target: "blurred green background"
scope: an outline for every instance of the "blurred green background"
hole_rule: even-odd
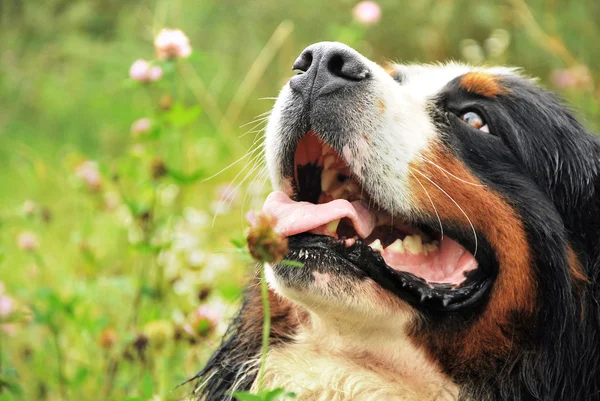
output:
[[[267,114],[279,89],[292,74],[291,65],[302,49],[315,41],[334,40],[345,42],[377,62],[436,62],[452,59],[475,63],[521,66],[528,75],[540,77],[541,84],[561,93],[593,131],[600,127],[598,68],[600,61],[600,1],[537,0],[479,1],[426,0],[380,1],[357,9],[357,1],[171,0],[154,1],[84,0],[0,0],[0,400],[173,400],[185,398],[191,386],[175,387],[200,369],[236,308],[239,292],[251,270],[243,251],[244,211],[258,209],[269,187],[260,158],[260,141]],[[190,57],[156,61],[153,40],[163,28],[182,29],[194,50]],[[141,83],[129,77],[130,68],[136,59],[147,59],[164,73],[156,82]]]

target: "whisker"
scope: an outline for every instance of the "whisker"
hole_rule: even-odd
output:
[[[257,163],[248,171],[247,171],[243,179],[234,187],[233,191],[233,195],[226,205],[225,210],[229,210],[233,201],[233,199],[238,192],[241,186],[257,168],[264,167],[264,163],[258,162],[258,160],[263,154],[258,152],[251,160],[249,164]],[[218,209],[213,218],[213,224],[212,222],[213,228],[217,217],[222,213]],[[233,182],[235,182],[240,173],[246,169],[242,169],[236,176]]]
[[[453,174],[447,170],[440,166],[423,155],[419,156],[425,161],[431,164],[439,169],[446,174],[449,175],[457,180],[467,184],[479,187],[485,187],[486,185],[467,181]]]
[[[271,110],[268,110],[255,116],[251,121],[244,124],[239,127],[240,128],[242,128],[253,123],[262,119],[269,115],[271,112]]]
[[[266,126],[261,127],[263,128],[257,129],[257,127],[263,123],[264,123],[264,121],[258,123],[254,126],[250,130],[243,134],[238,137],[239,138],[241,138],[249,134],[254,133],[260,133],[265,131],[266,130]]]
[[[476,256],[478,248],[478,240],[477,233],[473,224],[470,218],[459,204],[443,189],[437,184],[428,177],[415,168],[415,171],[429,181],[448,197],[457,207],[462,213],[465,217],[469,223],[473,232],[475,243],[474,257]]]
[[[261,181],[263,182],[261,186],[261,188],[263,188],[268,174],[268,169],[263,167],[267,166],[263,163],[262,168],[263,166],[262,171],[252,180],[248,186],[249,187],[253,186],[256,183]],[[243,223],[246,211],[246,205],[248,198],[248,191],[246,191],[242,204],[241,212],[242,216],[242,223]]]
[[[440,226],[441,238],[442,241],[444,237],[443,225],[440,216],[436,207],[429,193],[425,187],[419,179],[415,176],[411,170],[409,170],[409,173],[414,177],[425,192],[434,210]]]
[[[248,152],[241,157],[224,168],[211,176],[202,180],[201,183],[205,182],[213,178],[214,178],[230,168],[238,163],[252,154],[249,150]]]
[[[250,160],[236,175],[231,182],[230,186],[234,185],[238,177],[262,155],[262,152],[256,152],[261,150],[260,145],[258,147],[252,150],[248,151],[244,157],[253,156]],[[238,184],[232,191],[233,194],[232,197],[233,198],[237,192]],[[214,217],[212,223],[214,227],[215,218],[220,214],[218,210]]]

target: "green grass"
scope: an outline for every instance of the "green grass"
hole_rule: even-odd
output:
[[[560,89],[592,130],[600,127],[598,72],[600,26],[590,17],[600,14],[598,2],[512,1],[381,1],[382,19],[377,25],[364,26],[352,20],[353,1],[252,2],[209,0],[194,3],[182,1],[0,0],[0,279],[4,295],[15,302],[11,314],[0,318],[0,400],[176,400],[186,396],[192,386],[175,387],[196,373],[217,344],[251,268],[230,240],[244,237],[244,211],[259,208],[269,185],[253,154],[208,180],[247,153],[264,122],[239,127],[270,109],[281,85],[292,75],[291,63],[306,45],[321,40],[342,40],[382,64],[389,60],[430,62],[449,59],[472,61],[481,51],[485,62],[520,66],[551,89]],[[195,53],[188,59],[164,64],[165,77],[151,85],[134,84],[127,76],[133,60],[154,58],[153,37],[163,27],[181,28],[189,36]],[[76,174],[84,160],[97,161],[102,185],[94,191]],[[231,209],[215,219],[214,212],[224,186],[241,184]],[[151,132],[136,139],[129,133],[132,122],[146,116],[155,122]],[[40,245],[33,252],[19,248],[17,241],[23,231],[35,234]],[[576,79],[576,84],[562,89],[551,78],[558,70]],[[489,37],[510,37],[507,47],[496,53],[490,50]],[[174,99],[168,111],[158,107],[165,95]],[[32,211],[23,210],[27,199],[35,204]],[[581,64],[591,71],[589,77],[582,73]]]

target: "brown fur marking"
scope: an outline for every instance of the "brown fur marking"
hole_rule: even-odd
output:
[[[282,343],[290,340],[301,322],[305,322],[308,317],[307,313],[303,311],[290,301],[276,294],[273,290],[269,290],[269,296],[271,320],[271,345]],[[241,332],[258,336],[262,335],[263,311],[262,299],[258,277],[252,283],[249,291],[247,295],[247,305],[244,311]]]
[[[515,313],[525,317],[533,316],[536,303],[536,287],[530,262],[529,246],[523,226],[515,210],[498,194],[487,187],[481,185],[480,181],[470,172],[464,164],[439,146],[426,155],[428,159],[460,179],[451,176],[430,163],[415,162],[411,166],[414,176],[409,184],[414,190],[414,202],[417,207],[428,214],[435,216],[436,211],[432,205],[432,201],[443,221],[453,221],[468,227],[469,223],[464,215],[449,196],[455,200],[469,217],[476,230],[484,235],[495,251],[500,267],[497,279],[492,291],[487,309],[466,331],[458,333],[454,336],[432,336],[424,340],[433,351],[450,350],[453,355],[448,357],[456,361],[476,361],[489,364],[496,357],[505,357],[511,352],[512,340],[501,329],[512,326]],[[447,195],[419,173],[426,176],[446,191]],[[430,196],[425,193],[424,187]]]
[[[490,98],[493,98],[499,95],[507,93],[507,90],[501,86],[496,76],[487,73],[479,72],[470,72],[461,77],[460,86],[469,92]]]

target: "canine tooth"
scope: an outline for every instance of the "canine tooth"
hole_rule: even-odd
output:
[[[340,219],[337,219],[327,224],[327,230],[330,232],[335,234],[339,225],[340,221]]]
[[[375,251],[377,251],[381,253],[383,252],[383,248],[380,240],[379,239],[375,239],[369,246]]]
[[[401,239],[397,239],[390,245],[385,249],[388,250],[399,253],[404,253],[404,251],[405,251],[403,242]]]
[[[322,171],[321,178],[321,190],[325,192],[328,192],[331,188],[335,181],[337,176],[337,171],[330,169],[325,169]]]
[[[324,156],[328,153],[330,149],[329,146],[322,146],[321,150],[322,156]]]
[[[413,254],[418,254],[423,252],[423,246],[421,237],[418,235],[407,235],[403,242],[404,242],[404,246],[406,250]]]

